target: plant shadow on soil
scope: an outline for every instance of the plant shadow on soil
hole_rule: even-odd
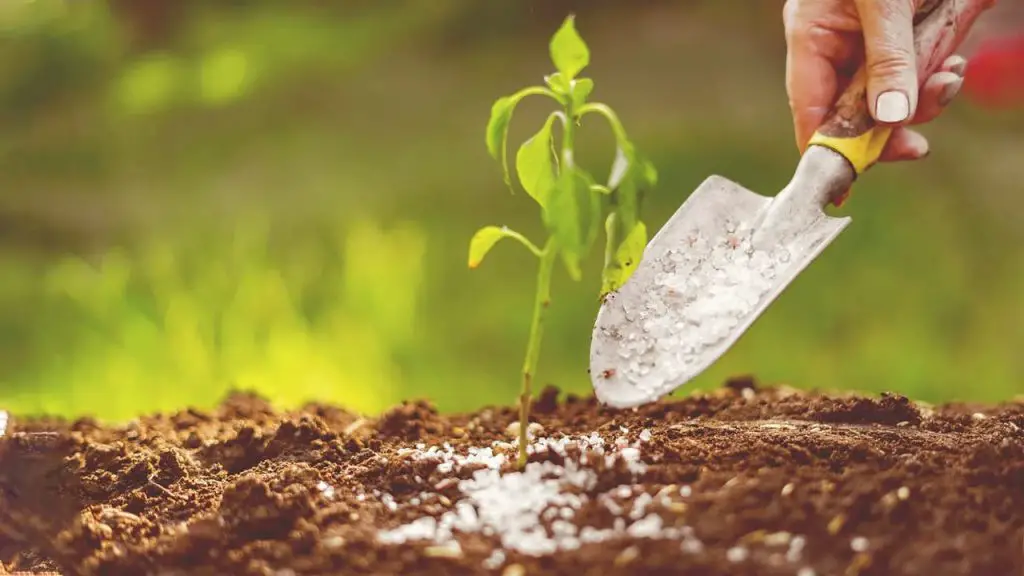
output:
[[[752,379],[736,379],[715,391],[620,412],[549,387],[535,401],[531,462],[523,472],[515,471],[515,407],[487,408],[471,414],[441,415],[427,402],[404,403],[378,418],[366,419],[330,406],[310,405],[295,412],[278,412],[255,395],[233,394],[215,411],[152,416],[116,428],[91,421],[14,420],[0,443],[0,572],[22,570],[68,574],[501,574],[507,576],[530,574],[1021,574],[1024,567],[1024,404],[926,406],[892,394],[874,398],[759,387]]]

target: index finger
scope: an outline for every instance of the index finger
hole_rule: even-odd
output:
[[[835,67],[830,60],[819,51],[815,43],[815,29],[803,30],[799,29],[787,34],[786,86],[798,149],[803,153],[811,137],[824,120],[830,109],[837,94],[838,86],[838,77]]]
[[[860,28],[852,5],[836,13],[836,8],[828,4],[811,0],[786,0],[783,9],[783,20],[787,47],[786,68],[786,85],[798,149],[803,153],[809,140],[828,114],[841,88],[843,69],[859,58],[860,47],[859,38],[851,34]]]

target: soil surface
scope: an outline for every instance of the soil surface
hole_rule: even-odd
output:
[[[104,427],[92,421],[12,421],[0,442],[0,572],[83,574],[264,574],[282,576],[313,574],[561,574],[902,575],[1024,575],[1024,402],[984,407],[957,405],[928,407],[897,396],[839,397],[780,388],[756,389],[752,381],[737,380],[716,391],[621,412],[600,406],[591,398],[559,397],[549,388],[535,401],[532,456],[524,472],[514,470],[515,409],[507,406],[456,416],[439,415],[428,403],[405,403],[377,419],[364,419],[337,408],[315,405],[283,414],[252,395],[233,395],[214,412],[191,411],[145,418],[121,427]]]

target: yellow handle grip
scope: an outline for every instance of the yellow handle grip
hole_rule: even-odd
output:
[[[812,137],[808,144],[822,146],[831,149],[842,155],[851,165],[858,176],[877,162],[881,155],[892,133],[892,128],[888,126],[876,126],[862,134],[850,137],[836,136],[830,136],[817,131]]]

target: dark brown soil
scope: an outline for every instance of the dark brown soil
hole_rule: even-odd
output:
[[[363,419],[338,409],[316,405],[294,413],[278,413],[258,398],[236,394],[212,414],[195,411],[145,418],[117,429],[86,420],[71,423],[15,420],[0,444],[0,572],[58,570],[64,574],[268,574],[287,576],[306,574],[583,574],[1020,575],[1024,569],[1024,405],[924,407],[901,397],[834,397],[778,388],[754,390],[749,382],[733,382],[716,392],[621,412],[603,408],[587,397],[556,402],[557,392],[549,388],[535,403],[536,437],[550,440],[532,455],[534,479],[513,486],[514,470],[493,453],[514,456],[508,427],[516,418],[512,407],[442,417],[427,403],[406,403],[378,419]],[[458,546],[445,539],[401,542],[392,530],[425,517],[450,519]],[[556,546],[561,549],[535,557],[516,550]],[[563,482],[537,480],[542,472]],[[588,440],[566,444],[562,435]],[[486,470],[500,464],[503,475]]]

